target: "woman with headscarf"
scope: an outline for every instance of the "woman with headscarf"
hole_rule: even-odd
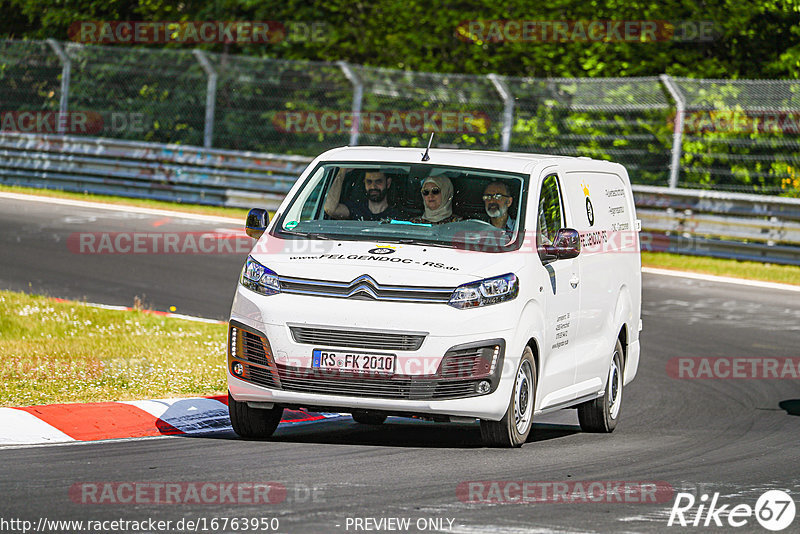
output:
[[[452,213],[453,187],[452,183],[449,178],[443,176],[427,177],[421,185],[421,193],[423,200],[425,210],[423,216],[412,218],[410,222],[419,223],[443,224],[462,220],[461,217]]]

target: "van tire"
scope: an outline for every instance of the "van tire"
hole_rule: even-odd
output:
[[[387,415],[373,412],[363,411],[355,411],[351,414],[354,421],[361,424],[370,425],[380,425],[386,421]]]
[[[267,438],[272,436],[281,420],[283,413],[283,406],[276,405],[271,409],[261,409],[249,407],[246,402],[240,402],[235,400],[228,391],[228,404],[230,419],[234,432],[240,436],[246,438]]]
[[[481,420],[480,425],[482,439],[485,445],[491,447],[521,447],[526,441],[532,429],[532,421],[537,379],[536,366],[530,347],[526,347],[520,360],[511,397],[508,408],[503,418],[499,421]]]
[[[596,399],[578,405],[578,416],[581,429],[586,432],[599,433],[611,433],[615,428],[619,418],[623,395],[624,370],[622,354],[623,348],[619,338],[616,343],[609,370],[609,374],[604,395]]]

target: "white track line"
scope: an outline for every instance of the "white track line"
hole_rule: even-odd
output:
[[[240,219],[211,215],[207,215],[144,207],[112,204],[97,202],[49,197],[7,192],[0,192],[0,199],[4,198],[14,200],[29,201],[47,203],[77,207],[103,209],[107,210],[131,213],[137,213],[161,216],[166,216],[208,222],[213,222],[227,224],[235,224],[243,227],[244,223],[244,219]]]
[[[139,310],[144,313],[156,316],[179,319],[210,324],[227,324],[227,322],[214,319],[193,316],[170,312],[163,312],[151,310]],[[115,311],[133,311],[136,309],[132,307],[123,306],[102,304],[77,301],[72,301],[64,299],[59,299],[60,302],[73,302],[77,305],[83,305],[89,307]]]
[[[689,272],[655,268],[643,267],[642,272],[648,274],[652,274],[686,278],[705,281],[735,284],[753,287],[782,290],[787,291],[800,292],[800,286],[778,283],[728,277]]]

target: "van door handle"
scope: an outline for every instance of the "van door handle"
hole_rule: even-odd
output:
[[[575,275],[573,275],[573,276],[569,281],[573,289],[577,287],[579,283],[579,277],[578,277]]]

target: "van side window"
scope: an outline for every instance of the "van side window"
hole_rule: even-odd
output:
[[[537,245],[548,244],[552,244],[557,231],[563,226],[562,221],[562,211],[558,180],[557,176],[554,174],[546,177],[543,182],[540,196],[540,200],[538,210],[537,235]]]

